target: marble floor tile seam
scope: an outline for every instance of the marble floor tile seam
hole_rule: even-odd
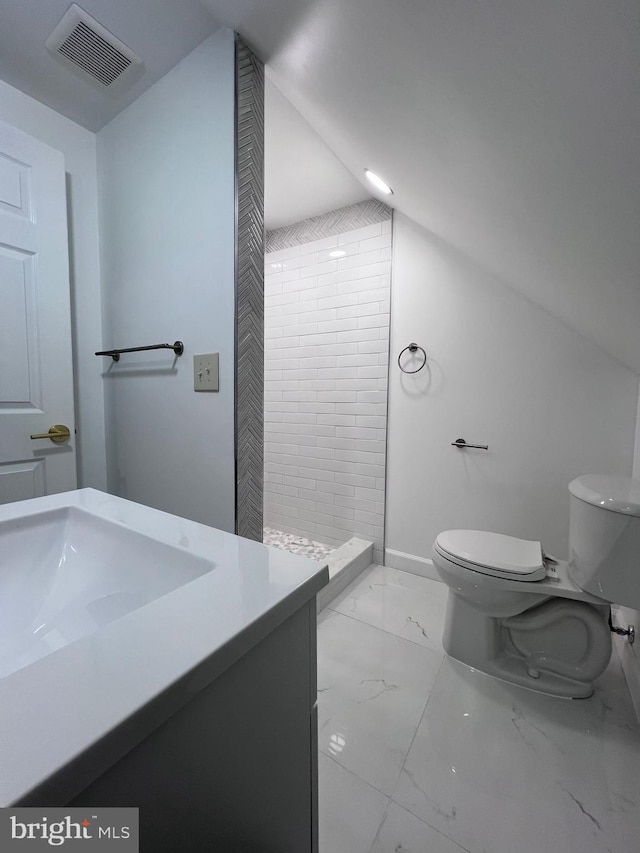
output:
[[[387,853],[392,849],[397,853],[413,851],[424,853],[444,853],[445,848],[448,853],[473,853],[470,849],[462,846],[440,830],[433,827],[420,818],[407,811],[397,803],[391,799],[385,808],[382,821],[378,829],[369,853]],[[386,847],[383,838],[386,834],[386,824],[395,809],[397,818],[398,813],[405,813],[415,821],[421,830],[422,839],[413,838],[412,841],[420,845],[419,847],[410,842],[411,846],[404,846],[405,832],[402,832],[402,840],[397,844],[398,836],[392,839],[388,836]],[[406,826],[406,818],[403,822],[403,830]]]
[[[387,806],[392,797],[377,787],[357,773],[334,758],[332,755],[323,751],[320,753],[343,771],[349,774],[382,796],[387,800]],[[384,816],[383,817],[380,823],[382,823]]]
[[[468,848],[461,844],[460,841],[446,834],[440,828],[433,825],[426,820],[422,814],[418,814],[411,806],[411,804],[400,800],[395,797],[403,772],[412,780],[412,775],[406,766],[420,727],[428,711],[429,704],[431,700],[441,675],[447,656],[443,654],[443,659],[426,701],[421,715],[402,763],[393,791],[390,796],[390,801],[404,809],[431,829],[436,831],[445,838],[455,844],[466,853],[473,853]]]
[[[433,686],[427,696],[418,720],[404,754],[401,764],[399,765],[397,777],[393,785],[393,791],[397,788],[399,780],[414,742],[420,725],[426,712],[433,690]],[[335,758],[328,752],[323,749],[319,748],[320,753],[344,770],[389,800],[393,799],[393,795],[387,793],[367,779],[362,776],[340,761]],[[434,687],[444,663],[444,656],[438,668],[438,674],[434,680]],[[425,823],[424,819],[415,814],[413,815]],[[393,800],[403,808],[407,808],[406,806]]]
[[[319,622],[319,685],[318,711],[320,752],[335,759],[338,764],[349,769],[386,797],[390,796],[394,789],[430,697],[432,686],[444,662],[444,653],[428,649],[366,623],[347,618],[341,613],[329,611],[327,617]],[[326,663],[335,657],[335,650],[355,642],[361,649],[376,649],[376,655],[366,651],[356,667],[347,666],[336,681]],[[334,757],[332,727],[337,723],[351,727],[350,743],[345,753]],[[372,685],[385,684],[382,690]],[[379,755],[387,756],[383,762]]]
[[[457,839],[443,832],[440,827],[435,826],[425,819],[424,815],[419,813],[420,810],[415,807],[412,803],[403,801],[395,798],[395,791],[389,798],[390,802],[402,808],[408,812],[416,819],[420,821],[432,830],[436,831],[442,836],[455,844],[467,853],[476,853],[465,846]],[[399,783],[403,771],[415,785],[419,788],[418,784],[413,781],[413,777],[410,771],[406,770],[403,764],[403,769],[398,779]],[[388,803],[384,813],[388,810],[389,805]],[[561,853],[561,851],[554,851],[554,853]],[[396,788],[399,786],[397,782]]]
[[[443,838],[450,842],[460,849],[461,853],[476,853],[462,844],[459,840],[444,832],[441,829],[426,821],[424,817],[420,815],[408,804],[399,802],[393,795],[389,797],[389,801],[385,810],[385,816],[391,804],[398,806],[411,814],[413,818],[419,821],[426,827],[435,832]],[[378,835],[382,826],[383,820],[378,829]],[[561,851],[553,851],[553,853],[561,853]],[[372,846],[372,850],[375,845],[375,840]]]
[[[433,690],[433,686],[426,700],[425,704],[410,741],[407,747],[396,777],[392,792],[390,795],[382,791],[383,795],[389,797],[390,800],[408,811],[412,811],[408,807],[394,799],[394,793],[398,786],[403,771],[408,774],[404,767],[406,763],[417,735],[419,727],[427,710]],[[460,846],[458,842],[443,833],[435,827],[429,826]],[[417,818],[424,823],[428,823],[424,819],[418,815],[411,812]],[[363,779],[369,786],[379,790],[375,786]],[[438,671],[438,676],[444,662],[443,660]],[[435,686],[438,677],[437,675],[433,685]]]
[[[381,822],[372,845],[370,849],[370,853],[375,850],[375,847],[389,809],[391,805],[397,806],[408,812],[426,828],[436,833],[444,840],[454,845],[462,853],[475,853],[473,851],[439,829],[430,824],[422,818],[415,814],[405,806],[403,806],[390,797],[388,802]],[[396,853],[401,853],[404,849],[402,846]],[[431,853],[431,850],[423,852],[426,853]],[[434,849],[433,853],[438,853]]]
[[[412,736],[400,767],[398,773],[390,799],[398,805],[410,811],[407,806],[394,799],[394,795],[403,772],[403,771],[409,775],[405,768],[406,763],[410,754],[419,729],[426,714],[432,697],[445,662],[445,656],[443,652],[443,658],[440,665],[432,686],[427,697],[421,714]],[[420,820],[430,826],[424,819],[418,815],[414,814]],[[448,840],[456,841],[453,838]],[[443,834],[441,830],[436,830]],[[435,826],[430,828],[437,829]]]
[[[391,798],[388,798],[386,806],[383,813],[382,818],[379,824],[375,835],[372,843],[369,849],[369,853],[375,849],[381,831],[387,817],[388,810],[391,803]]]
[[[347,773],[349,773],[374,791],[386,798],[389,802],[393,797],[352,769],[335,758],[329,753],[319,748],[319,753],[331,761]],[[402,765],[398,774],[398,778],[394,786],[394,791],[397,786],[403,767],[408,755],[408,751],[403,760]],[[411,742],[412,744],[415,737],[415,732]],[[404,804],[402,807],[410,811]],[[401,805],[399,802],[395,804]],[[424,820],[420,818],[423,822]]]
[[[379,625],[375,625],[357,616],[341,611],[332,606],[332,601],[323,608],[323,612],[330,610],[335,613],[346,618],[380,631],[385,634],[389,635],[408,642],[415,646],[422,648],[428,648],[428,647],[408,637],[396,632],[384,628]],[[440,649],[428,649],[431,651],[445,655],[444,650]]]
[[[395,790],[416,737],[419,728],[426,713],[434,690],[445,662],[446,657],[445,653],[441,651],[441,658],[435,678],[427,696],[406,749],[398,770],[398,774],[392,789]],[[338,615],[357,622],[381,633],[402,641],[410,642],[419,649],[424,647],[405,638],[363,621],[356,619],[338,611],[333,611]],[[370,781],[361,776],[322,750],[325,755],[340,766],[386,797],[393,797],[379,788]],[[420,818],[424,824],[426,822],[417,815],[413,816]],[[401,803],[396,803],[405,808]]]

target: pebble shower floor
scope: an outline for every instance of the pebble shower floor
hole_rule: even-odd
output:
[[[263,542],[265,544],[285,550],[317,560],[321,560],[330,554],[334,549],[333,547],[325,544],[316,542],[306,538],[269,528],[263,528]]]

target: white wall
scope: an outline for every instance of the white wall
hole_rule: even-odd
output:
[[[386,540],[388,562],[398,565],[429,559],[433,539],[439,531],[454,527],[480,528],[542,541],[547,551],[562,558],[567,556],[568,514],[568,482],[580,473],[631,473],[638,392],[638,377],[603,351],[405,217],[396,214],[394,225]],[[430,355],[429,367],[413,377],[400,374],[395,362],[399,350],[414,340]],[[489,445],[489,451],[459,450],[449,445],[458,438]]]
[[[363,201],[370,197],[370,191],[348,171],[326,144],[274,84],[267,72],[265,79],[265,166],[264,170],[265,228],[269,231]]]
[[[639,389],[638,404],[636,416],[636,428],[634,446],[633,468],[632,475],[635,479],[640,479],[640,387]]]
[[[101,378],[102,365],[94,353],[102,344],[95,135],[0,80],[0,117],[24,132],[61,151],[64,155],[67,178],[67,191],[73,342],[79,486],[106,489],[106,470],[103,384]]]
[[[118,365],[104,359],[109,442],[108,449],[109,489],[118,495],[227,530],[235,529],[234,428],[234,33],[228,29],[218,31],[98,133],[101,246],[106,346],[128,347],[183,339],[186,353],[175,361],[171,350],[123,356]],[[193,354],[220,352],[220,393],[193,392]]]
[[[374,543],[374,560],[381,561],[383,544],[391,238],[391,220],[266,254],[265,270],[265,458],[264,525],[338,546],[355,535]],[[332,257],[336,250],[344,253],[344,257]]]
[[[630,608],[618,607],[613,609],[613,620],[615,624],[625,628],[630,624],[635,626],[637,634],[637,640],[635,644],[631,645],[625,637],[614,637],[615,645],[619,653],[636,712],[640,720],[640,612]],[[639,396],[637,416],[633,465],[633,477],[640,480],[640,396]]]

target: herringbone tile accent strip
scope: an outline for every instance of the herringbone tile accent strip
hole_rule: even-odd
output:
[[[266,251],[271,252],[333,236],[362,227],[391,219],[392,215],[392,209],[382,202],[373,198],[359,203],[331,211],[323,215],[307,219],[295,224],[268,231],[266,235]]]
[[[263,536],[263,472],[264,330],[264,66],[241,39],[236,35],[236,170],[237,216],[236,229],[237,251],[236,274],[236,531],[238,535],[261,541]]]

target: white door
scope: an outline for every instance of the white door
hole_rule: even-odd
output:
[[[66,196],[64,161],[61,153],[0,121],[0,504],[77,488],[70,313]],[[32,434],[49,434],[53,426],[69,428],[69,439],[31,438]]]

